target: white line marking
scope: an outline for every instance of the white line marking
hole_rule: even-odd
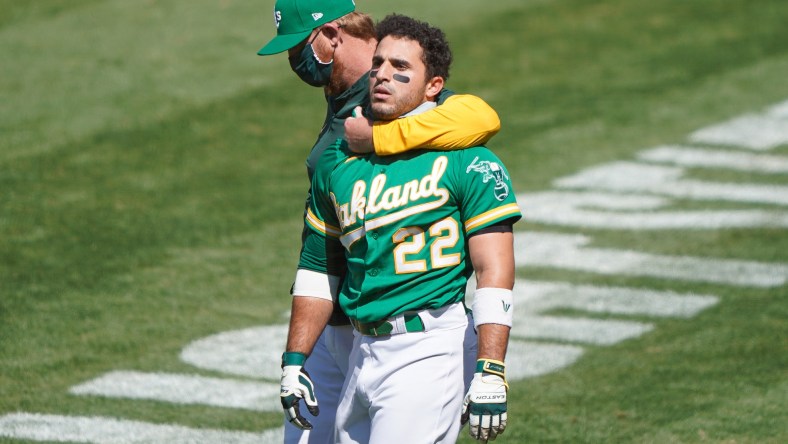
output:
[[[628,195],[595,192],[546,191],[538,193],[518,194],[517,199],[528,221],[551,225],[577,227],[636,230],[688,229],[692,230],[730,228],[788,227],[788,212],[760,210],[696,211],[653,211],[672,203],[669,199],[660,196],[633,194]]]
[[[515,283],[514,291],[516,299],[515,306],[516,312],[524,312],[528,314],[536,314],[559,308],[569,308],[596,313],[605,313],[625,315],[643,315],[657,317],[672,317],[689,318],[695,316],[701,311],[718,303],[718,298],[710,295],[682,294],[672,292],[620,287],[604,287],[585,285],[574,285],[562,282],[529,281]]]
[[[244,409],[258,411],[278,411],[282,409],[278,400],[280,385],[276,384],[216,378],[193,375],[158,373],[146,373],[131,371],[113,371],[71,388],[68,392],[78,395],[92,395],[119,398],[152,400],[180,404],[194,404],[218,407]]]
[[[228,374],[256,378],[267,378],[273,381],[278,381],[281,375],[281,355],[284,348],[288,329],[287,325],[270,325],[223,332],[198,340],[187,345],[181,353],[180,359],[199,368],[217,371]]]
[[[16,439],[57,442],[76,442],[96,444],[256,444],[282,443],[283,438],[282,428],[260,432],[249,432],[191,428],[177,425],[159,424],[105,417],[65,416],[24,413],[16,413],[0,417],[0,436]]]
[[[533,339],[558,339],[568,341],[600,345],[611,345],[629,339],[637,337],[652,330],[654,325],[639,322],[610,320],[601,320],[585,318],[540,316],[530,316],[519,314],[515,306],[515,321],[511,331],[511,336]]]
[[[678,167],[651,165],[622,161],[600,165],[583,170],[576,174],[558,179],[554,183],[555,187],[606,190],[604,191],[650,193],[697,200],[711,200],[788,205],[788,186],[713,182],[682,179],[685,169]]]
[[[692,133],[689,138],[692,142],[737,146],[755,150],[768,150],[788,143],[788,101],[784,101],[770,108],[763,114],[747,114],[722,123],[703,128]]]
[[[515,260],[518,266],[534,266],[553,267],[579,270],[609,275],[638,276],[647,276],[688,281],[705,282],[739,286],[770,287],[784,285],[788,279],[788,266],[781,264],[771,264],[747,261],[678,256],[655,255],[633,251],[584,247],[591,241],[587,236],[544,232],[516,232],[514,241],[515,247]]]
[[[581,357],[584,351],[581,347],[569,345],[549,344],[523,341],[513,338],[509,343],[506,361],[507,380],[514,381],[539,376],[551,373],[567,367],[573,364]]]
[[[741,171],[770,174],[788,173],[788,157],[784,156],[752,153],[728,150],[721,150],[703,149],[674,145],[667,145],[653,148],[642,152],[637,155],[638,159],[645,161],[667,163],[688,167],[713,168],[720,168]]]

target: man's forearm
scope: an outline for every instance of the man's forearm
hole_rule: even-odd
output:
[[[472,236],[469,240],[470,253],[476,274],[477,286],[474,303],[474,313],[478,335],[478,359],[490,359],[503,362],[506,354],[511,324],[511,290],[514,284],[513,232],[494,232]]]
[[[353,116],[344,121],[345,137],[351,150],[357,153],[375,152],[380,155],[389,155],[402,153],[413,149],[426,148],[453,150],[484,144],[500,130],[500,120],[495,110],[479,97],[468,95],[456,95],[449,98],[441,105],[430,111],[401,119],[375,122],[374,128],[369,118],[362,116],[362,110],[358,106]]]
[[[510,331],[510,327],[498,324],[483,324],[478,326],[478,352],[477,359],[490,359],[503,362],[505,359]]]
[[[299,352],[309,357],[317,340],[327,324],[330,317],[333,311],[333,302],[329,300],[315,297],[299,296],[293,296],[290,322],[286,350],[288,352]]]
[[[373,128],[373,143],[375,151],[378,155],[386,155],[397,154],[414,149],[426,148],[448,150],[455,150],[484,144],[500,130],[500,120],[495,110],[479,97],[468,95],[455,95],[447,99],[444,103],[429,111],[405,118],[386,122],[376,122]]]

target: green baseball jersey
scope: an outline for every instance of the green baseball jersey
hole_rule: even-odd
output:
[[[369,106],[369,77],[366,73],[358,79],[351,87],[336,96],[326,96],[327,106],[325,119],[323,125],[306,161],[307,172],[310,182],[325,150],[339,139],[343,138],[345,133],[344,126],[344,121],[351,116],[355,107],[360,106],[365,109]],[[343,267],[344,259],[340,250],[338,257],[335,253],[330,263],[338,268],[331,274],[344,275]],[[337,306],[330,322],[333,325],[348,324],[341,310]],[[444,88],[437,97],[438,104],[442,103],[454,92]],[[309,208],[310,193],[308,192],[305,208]],[[305,238],[307,229],[305,226],[304,233]],[[369,110],[364,113],[369,116]]]
[[[419,150],[392,156],[356,155],[349,151],[344,141],[338,141],[324,152],[313,178],[311,202],[306,217],[307,233],[299,264],[300,268],[341,276],[344,270],[334,265],[335,259],[346,258],[347,274],[339,293],[339,302],[346,315],[362,322],[378,321],[406,311],[437,308],[464,300],[466,283],[473,270],[468,254],[467,237],[474,232],[505,220],[518,220],[521,216],[508,174],[498,157],[484,146],[455,151]]]

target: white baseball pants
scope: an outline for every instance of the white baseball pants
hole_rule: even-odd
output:
[[[464,382],[465,365],[464,352],[471,344],[467,344],[469,318],[461,304],[453,304],[438,310],[426,310],[419,313],[426,331],[373,337],[357,334],[350,357],[349,371],[337,413],[336,444],[438,443],[455,443],[459,433],[461,408],[466,386]],[[473,335],[473,346],[475,350],[475,335]]]
[[[333,444],[336,413],[338,404],[341,398],[341,391],[348,369],[348,361],[354,339],[353,328],[349,325],[344,326],[327,326],[315,346],[304,366],[314,384],[316,396],[320,410],[318,417],[312,416],[301,402],[301,412],[313,426],[312,431],[302,431],[285,420],[284,444]]]

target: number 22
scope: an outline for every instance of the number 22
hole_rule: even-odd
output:
[[[426,245],[425,233],[420,227],[406,227],[398,230],[392,237],[393,242],[398,245],[393,250],[394,257],[395,273],[400,274],[422,272],[427,271],[427,261],[423,259],[408,259],[407,256],[414,255],[421,255]],[[441,268],[458,265],[460,261],[460,253],[454,253],[447,254],[443,251],[455,246],[459,238],[459,228],[457,222],[451,218],[446,218],[432,225],[429,229],[429,236],[434,239],[430,246],[430,261],[433,269]]]

